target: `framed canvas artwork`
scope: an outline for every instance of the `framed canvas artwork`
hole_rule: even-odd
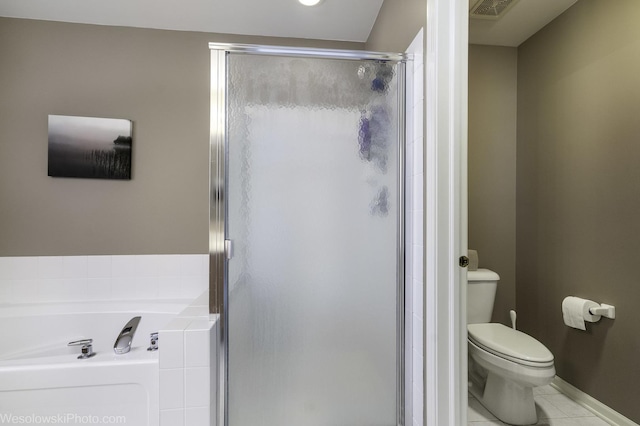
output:
[[[48,122],[48,175],[54,177],[66,177],[131,180],[132,138],[132,121],[124,119],[100,118],[72,116],[49,115]]]

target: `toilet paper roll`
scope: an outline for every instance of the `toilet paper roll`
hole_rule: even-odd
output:
[[[572,296],[567,296],[562,303],[562,309],[564,322],[567,326],[582,330],[586,330],[586,326],[585,321],[592,322],[596,322],[600,319],[600,315],[592,315],[589,311],[590,308],[595,307],[599,307],[599,304],[590,300]]]
[[[479,265],[478,254],[476,250],[473,250],[469,249],[468,252],[469,263],[468,267],[468,271],[475,271],[478,269]]]

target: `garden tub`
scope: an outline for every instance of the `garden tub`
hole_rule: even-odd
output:
[[[18,305],[0,305],[0,424],[65,424],[100,425],[123,424],[131,426],[157,426],[159,422],[159,384],[158,351],[148,351],[150,333],[158,331],[189,304],[192,300],[158,301],[137,301],[130,301]],[[141,317],[129,354],[118,355],[113,352],[113,345],[121,330],[130,319],[136,316]],[[91,338],[95,355],[87,359],[78,359],[81,346],[68,346],[68,342]]]

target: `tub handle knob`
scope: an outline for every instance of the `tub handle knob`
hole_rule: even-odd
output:
[[[68,346],[72,346],[83,345],[91,344],[93,340],[91,339],[81,339],[83,340],[78,340],[69,342],[68,345]]]
[[[147,351],[154,351],[158,350],[158,336],[159,336],[158,332],[154,332],[150,334],[150,345],[147,349]]]
[[[85,359],[90,358],[95,355],[92,349],[92,339],[83,339],[81,340],[73,341],[68,343],[68,346],[81,346],[81,354],[76,358],[81,359]]]

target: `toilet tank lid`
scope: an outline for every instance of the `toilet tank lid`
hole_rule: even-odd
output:
[[[486,269],[480,268],[474,271],[467,271],[467,277],[468,281],[497,281],[501,278],[499,276],[496,272]]]

